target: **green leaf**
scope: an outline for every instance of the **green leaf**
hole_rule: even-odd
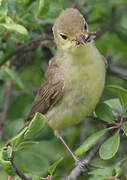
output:
[[[115,133],[112,137],[108,138],[109,139],[105,141],[101,146],[99,150],[99,154],[101,158],[105,160],[110,159],[117,153],[119,147],[120,141],[120,137],[119,133]]]
[[[6,44],[7,48],[6,46],[7,50],[7,53],[5,54],[6,56],[11,53],[13,52],[14,53],[16,48],[16,44],[15,40],[11,39],[7,39],[9,40],[6,40]],[[4,55],[4,57],[5,57],[5,56]]]
[[[121,26],[120,31],[117,32],[117,35],[122,42],[123,42],[124,44],[127,39],[126,28],[123,27],[123,29]],[[125,26],[126,26],[126,25],[125,24]],[[122,69],[121,68],[121,70],[122,70]]]
[[[28,33],[26,28],[24,26],[17,24],[13,24],[9,23],[5,24],[6,23],[0,23],[0,26],[2,26],[9,30],[13,31],[26,35]]]
[[[4,0],[0,1],[0,16],[6,16],[8,11],[8,0]]]
[[[15,1],[19,4],[17,5],[25,6],[31,1],[29,0],[17,0]]]
[[[50,1],[48,0],[39,0],[39,8],[38,6],[39,15],[42,16],[46,14],[49,10],[50,5]]]
[[[122,127],[122,129],[125,135],[127,136],[127,122],[123,122]]]
[[[114,168],[116,178],[117,177],[119,177],[123,172],[123,170],[120,166],[116,165]]]
[[[90,174],[96,176],[109,177],[113,175],[113,169],[110,167],[106,167],[102,169],[98,169],[92,170],[92,171],[87,174]]]
[[[19,73],[9,68],[5,68],[5,72],[15,81],[13,82],[16,82],[19,87],[25,92],[31,96],[34,97],[34,95],[31,88],[29,86],[27,82],[21,77]]]
[[[1,66],[7,62],[14,54],[14,52],[9,52],[11,53],[8,53],[4,56],[0,62],[0,66]]]
[[[40,142],[32,141],[25,141],[27,142],[23,142],[18,145],[16,149],[17,151],[21,150],[25,148],[27,148],[34,145],[38,144]]]
[[[7,155],[8,158],[12,157],[13,149],[11,146],[9,146],[6,151]]]
[[[113,6],[114,6],[126,5],[127,3],[127,1],[125,0],[117,0],[113,1],[115,0],[109,0],[111,1],[107,1]]]
[[[28,129],[25,133],[25,137],[28,137],[36,135],[45,125],[46,123],[46,119],[44,115],[40,113],[37,112],[34,117],[31,121],[29,125]]]
[[[9,60],[14,54],[14,52],[16,48],[16,41],[11,39],[7,39],[9,40],[6,40],[6,47],[7,51],[2,58],[1,56],[0,59],[0,66],[1,66]]]
[[[63,7],[62,3],[63,5],[63,0],[52,0],[54,1],[48,0],[39,0],[39,5],[38,12],[40,13],[38,13],[40,17],[51,18],[52,18],[52,19],[57,17],[62,10],[62,5]]]
[[[9,161],[4,160],[3,154],[3,150],[0,150],[0,164],[5,170],[9,175],[14,176],[15,174],[12,167],[11,162]]]
[[[75,152],[76,155],[79,156],[86,152],[90,149],[91,149],[92,146],[94,146],[101,136],[102,136],[109,130],[111,129],[105,129],[103,130],[102,130],[93,134],[84,141],[83,143]]]
[[[45,155],[40,152],[40,154],[37,149],[35,152],[34,147],[36,148],[36,146],[32,146],[28,148],[21,151],[19,151],[16,153],[15,154],[15,162],[18,168],[19,167],[23,172],[27,173],[39,175],[39,176],[43,174],[43,173],[47,173],[47,171],[50,165],[49,166],[49,161]],[[43,148],[45,148],[44,146]],[[33,180],[33,178],[31,179]]]
[[[42,178],[37,176],[35,176],[31,179],[36,180],[42,180]]]
[[[117,95],[118,96],[124,111],[125,113],[127,109],[127,90],[119,86],[111,85],[106,87],[108,88],[107,89],[111,91]]]
[[[97,177],[92,177],[87,180],[100,180],[101,177],[101,180],[106,180],[104,179],[100,176],[95,176]]]
[[[42,178],[38,176],[31,174],[25,174],[26,177],[33,180],[42,180]],[[17,176],[16,176],[14,180],[21,180],[21,178]]]
[[[18,145],[24,138],[24,135],[28,128],[29,127],[25,127],[22,131],[13,138],[10,140],[10,143],[13,148],[15,148],[17,144]]]
[[[112,108],[111,110],[110,106],[103,102],[104,103],[99,103],[96,107],[95,112],[98,117],[102,120],[106,122],[109,122],[110,123],[114,121],[114,117],[112,112]]]
[[[49,10],[50,5],[50,1],[48,0],[39,0],[39,8],[38,6],[39,15],[42,16],[46,14]]]
[[[52,176],[60,162],[63,160],[63,157],[62,157],[59,159],[54,163],[53,162],[53,166],[52,164],[48,169],[49,172]]]
[[[5,19],[6,24],[14,24],[13,18],[12,20],[9,16],[6,16]]]
[[[115,112],[120,112],[121,106],[121,104],[118,98],[113,98],[115,99],[111,99],[104,101],[104,102],[109,105],[111,109]]]

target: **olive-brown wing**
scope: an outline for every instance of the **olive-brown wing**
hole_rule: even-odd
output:
[[[53,64],[51,64],[45,76],[45,79],[43,84],[39,90],[32,105],[32,106],[28,120],[31,120],[35,114],[37,112],[41,112],[39,113],[45,114],[49,109],[52,106],[58,101],[61,96],[64,85],[64,79],[62,74],[58,66]]]

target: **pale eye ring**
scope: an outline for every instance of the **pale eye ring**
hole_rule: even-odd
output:
[[[65,41],[67,38],[67,36],[63,34],[60,34],[60,35]]]
[[[87,30],[87,24],[85,22],[84,29]]]

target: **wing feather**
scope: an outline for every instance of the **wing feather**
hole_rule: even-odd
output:
[[[52,106],[58,101],[61,96],[63,88],[64,88],[64,80],[63,75],[60,70],[60,69],[57,64],[58,63],[55,63],[54,59],[53,59],[46,73],[44,82],[40,89],[39,90],[32,105],[32,106],[28,120],[31,120],[36,112],[41,112],[39,113],[45,114],[48,110]]]

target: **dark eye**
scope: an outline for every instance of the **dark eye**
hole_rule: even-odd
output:
[[[84,29],[87,30],[87,24],[85,22]]]
[[[65,40],[67,39],[67,36],[62,34],[59,35]]]

